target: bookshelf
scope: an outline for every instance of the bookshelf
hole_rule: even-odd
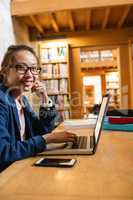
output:
[[[115,108],[119,108],[120,106],[120,95],[119,80],[119,76],[118,72],[111,72],[113,73],[108,73],[106,76],[106,89],[108,94],[109,92],[111,96],[109,105],[111,106],[109,107]]]
[[[44,44],[40,44],[39,47],[39,53],[40,57],[41,67],[42,68],[40,78],[41,80],[44,84],[47,90],[48,94],[48,95],[53,101],[58,111],[60,120],[62,121],[62,120],[70,118],[70,87],[69,68],[69,48],[68,44],[59,44],[61,43],[55,44],[57,45],[51,43],[50,45]]]

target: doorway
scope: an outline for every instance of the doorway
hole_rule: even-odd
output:
[[[84,115],[88,115],[91,111],[94,105],[100,104],[103,95],[107,93],[109,93],[111,97],[109,105],[109,109],[116,109],[120,107],[120,90],[119,71],[117,62],[118,58],[117,49],[113,48],[109,49],[95,49],[93,50],[89,48],[85,47],[80,49],[80,52],[81,70],[83,81],[82,80],[83,87],[82,85],[83,91],[83,99]]]

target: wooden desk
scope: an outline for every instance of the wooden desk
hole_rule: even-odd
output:
[[[71,200],[115,200],[126,200],[133,199],[133,134],[126,132],[108,132],[102,134],[98,148],[96,154],[92,156],[66,156],[78,159],[77,160],[77,164],[72,168],[47,168],[35,167],[32,165],[39,157],[31,158],[16,162],[6,170],[0,174],[0,199],[3,200]]]

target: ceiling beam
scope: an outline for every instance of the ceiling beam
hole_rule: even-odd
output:
[[[58,33],[60,32],[59,27],[57,23],[56,17],[55,13],[52,13],[50,14],[51,24],[55,32]]]
[[[88,9],[86,19],[86,29],[87,31],[90,30],[91,26],[91,9]]]
[[[118,28],[121,28],[123,25],[127,17],[131,7],[130,5],[128,6],[126,6],[122,16],[121,17],[118,23]]]
[[[29,16],[29,17],[33,24],[40,33],[44,33],[43,27],[41,25],[38,21],[36,17],[32,15]]]
[[[109,6],[108,8],[106,8],[104,17],[102,25],[102,29],[105,29],[108,23],[108,21],[111,9]]]
[[[69,11],[68,14],[68,20],[69,26],[71,31],[75,31],[75,28],[73,16],[71,11]]]
[[[12,15],[16,15],[21,16],[34,14],[46,12],[51,12],[55,11],[73,9],[90,8],[94,8],[112,6],[116,6],[133,4],[133,0],[110,0],[112,1],[103,0],[99,1],[99,0],[92,1],[84,0],[67,0],[67,4],[66,1],[58,0],[50,0],[46,1],[42,0],[13,0],[11,4],[11,7]]]

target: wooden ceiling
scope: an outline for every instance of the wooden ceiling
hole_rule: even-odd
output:
[[[36,39],[34,40],[42,39],[46,37],[64,37],[68,34],[73,33],[83,32],[87,32],[95,30],[100,31],[98,30],[113,29],[117,29],[133,27],[133,4],[128,4],[130,5],[109,6],[90,8],[72,9],[56,11],[50,11],[33,14],[27,14],[23,16],[15,15],[14,17],[18,19],[21,22],[27,25],[29,30],[29,34],[31,37],[31,39]]]

